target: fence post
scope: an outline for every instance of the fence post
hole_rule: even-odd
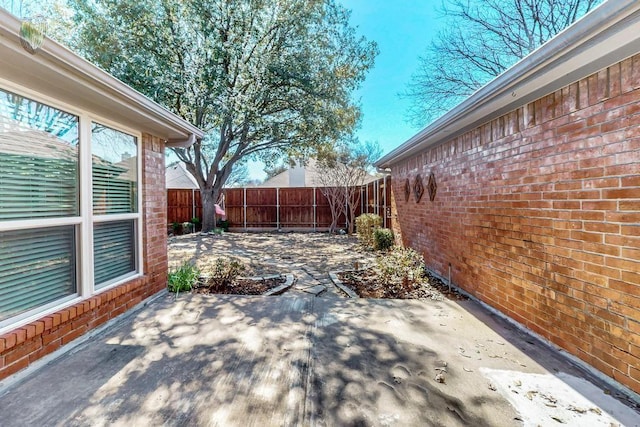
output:
[[[279,231],[280,228],[280,210],[279,191],[280,187],[277,187],[276,190],[276,226]]]
[[[369,202],[368,198],[369,194],[369,184],[367,184],[365,188],[366,204],[366,213],[369,213],[369,206],[368,202]],[[365,213],[364,211],[363,213]]]
[[[374,189],[375,193],[374,194],[375,212],[378,216],[379,214],[379,180],[374,182]]]
[[[313,187],[313,228],[314,232],[317,231],[317,208],[316,191],[316,187]]]
[[[387,196],[386,198],[387,190],[387,177],[385,174],[383,177],[383,224],[385,228],[388,228],[387,223]]]
[[[245,233],[247,230],[247,196],[246,192],[247,188],[245,187],[243,187],[243,217],[244,227]]]

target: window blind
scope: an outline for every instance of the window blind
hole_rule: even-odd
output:
[[[94,123],[92,131],[92,148],[93,212],[98,215],[103,214],[132,213],[137,212],[137,156],[131,154],[136,152],[136,138],[125,133]]]
[[[11,220],[73,216],[79,215],[78,200],[79,188],[77,139],[78,135],[78,117],[28,99],[0,90],[0,220]]]
[[[105,286],[112,280],[124,275],[135,272],[136,268],[135,255],[135,229],[134,220],[126,220],[95,224],[94,229],[94,278],[97,289]]]
[[[19,230],[0,232],[0,302],[0,320],[20,314],[31,309],[51,302],[76,292],[75,241],[75,233],[74,226],[62,226],[53,228],[41,229]]]

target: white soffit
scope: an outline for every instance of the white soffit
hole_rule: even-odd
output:
[[[107,73],[72,52],[57,42],[47,38],[35,54],[28,53],[21,45],[19,35],[21,21],[0,7],[0,78],[29,89],[74,107],[119,123],[128,127],[152,134],[166,140],[184,141],[203,137],[202,131]]]
[[[640,2],[633,0],[609,0],[560,33],[479,90],[414,136],[376,162],[377,167],[386,168],[431,146],[438,145],[518,108],[640,52]]]

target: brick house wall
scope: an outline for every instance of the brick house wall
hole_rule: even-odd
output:
[[[0,336],[0,380],[5,378],[27,367],[35,361],[49,354],[89,331],[116,317],[166,287],[167,275],[166,207],[164,151],[164,144],[159,138],[143,133],[142,140],[142,181],[143,211],[142,215],[143,239],[144,276],[135,279],[100,293]]]
[[[394,225],[404,244],[421,251],[429,268],[445,276],[451,263],[452,282],[635,392],[640,394],[640,55],[636,55],[513,111],[451,140],[391,165],[398,220]],[[405,201],[405,180],[412,182],[419,173],[425,186],[430,173],[434,174],[437,184],[436,199],[431,203],[427,193],[417,204],[413,194]]]

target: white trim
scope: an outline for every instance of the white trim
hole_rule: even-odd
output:
[[[46,218],[27,219],[23,220],[0,221],[0,232],[7,231],[36,229],[39,228],[48,228],[71,225],[76,225],[81,224],[83,218],[76,216],[72,217]]]
[[[120,104],[123,108],[140,117],[137,121],[148,123],[156,132],[162,130],[158,136],[166,138],[170,137],[169,133],[182,137],[189,137],[192,133],[198,140],[204,136],[204,132],[180,117],[74,53],[62,45],[49,38],[45,38],[43,45],[39,48],[37,54],[31,55],[22,48],[19,37],[21,20],[0,8],[0,46],[5,50],[4,54],[8,63],[27,61],[37,68],[44,68],[49,75],[64,79],[67,82],[71,82],[85,93],[91,93],[93,98],[102,98],[112,103]]]
[[[130,220],[140,220],[140,214],[136,213],[123,213],[119,214],[113,214],[93,215],[93,223],[97,224],[99,223],[103,223],[119,221]]]
[[[146,190],[143,185],[143,169],[145,165],[143,157],[143,148],[144,142],[142,134],[138,137],[137,144],[137,198],[137,211],[138,217],[134,220],[134,224],[136,236],[135,242],[136,258],[136,270],[140,275],[144,275],[144,252],[145,248],[143,242],[143,222],[144,215],[143,208],[144,206],[143,201]],[[153,141],[149,140],[149,144],[152,145]],[[162,170],[166,175],[166,168]],[[151,150],[152,147],[147,147]]]
[[[41,92],[37,91],[25,86],[17,84],[11,81],[5,79],[0,76],[0,90],[8,91],[48,106],[76,116],[80,118],[85,112],[77,107],[46,95]]]
[[[93,290],[94,265],[93,260],[93,206],[92,183],[92,150],[91,125],[92,121],[89,115],[81,115],[80,132],[80,203],[81,213],[83,221],[81,225],[80,238],[81,236],[79,252],[81,259],[78,263],[80,270],[78,278],[80,279],[79,288],[80,295],[84,298],[88,298],[92,294]],[[91,260],[89,263],[83,260]]]
[[[640,40],[640,3],[636,0],[617,0],[605,2],[544,44],[411,138],[377,161],[374,165],[380,168],[387,168],[428,148],[449,140],[520,107],[545,96],[638,53]]]
[[[143,274],[136,272],[130,272],[112,279],[106,282],[99,288],[94,286],[94,293],[90,296],[94,296],[102,293],[108,290],[130,281],[136,279],[143,277]]]

